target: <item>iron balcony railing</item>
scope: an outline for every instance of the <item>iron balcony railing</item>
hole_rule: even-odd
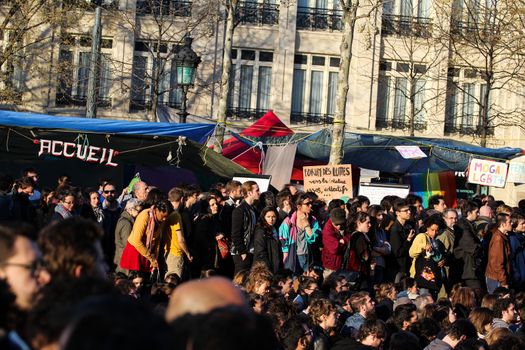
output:
[[[461,124],[457,125],[456,123],[450,122],[446,122],[444,132],[448,134],[452,134],[457,133],[461,135],[482,135],[483,126],[478,124],[479,125],[469,124]],[[492,126],[485,127],[487,135],[494,135],[494,127]]]
[[[307,124],[305,125],[313,124],[326,125],[333,124],[333,115],[323,114],[305,113],[291,112],[291,124]]]
[[[152,101],[148,99],[147,100],[141,99],[132,99],[130,102],[130,110],[132,111],[136,111],[151,110],[152,108]],[[171,108],[180,109],[181,107],[181,103],[179,102],[165,101],[158,101],[158,105],[162,105],[167,106]]]
[[[229,107],[227,110],[227,116],[228,118],[237,119],[242,119],[255,120],[260,118],[268,111],[265,109],[253,109],[234,107]]]
[[[382,119],[376,119],[376,129],[387,129],[406,130],[410,129],[410,122],[403,120],[396,120],[386,119],[380,118]],[[419,131],[426,130],[427,126],[426,122],[417,121],[413,123],[414,130]]]
[[[390,35],[405,36],[411,36],[423,38],[429,38],[432,34],[432,23],[429,18],[394,15],[390,15],[386,14],[382,16],[382,34],[386,36]]]
[[[171,16],[176,17],[190,17],[191,15],[192,1],[166,0],[138,0],[136,7],[137,15]]]
[[[64,107],[65,106],[75,106],[82,107],[86,106],[87,100],[87,96],[73,96],[61,93],[57,93],[55,102],[56,106]],[[97,107],[106,108],[111,107],[112,102],[110,97],[100,97],[100,95],[97,99]]]
[[[275,4],[261,3],[256,3],[243,1],[239,3],[238,8],[236,14],[236,21],[241,24],[268,25],[273,25],[278,24],[279,16],[279,6]]]
[[[320,8],[304,7],[298,7],[297,16],[297,29],[303,29],[316,31],[319,30],[342,31],[344,26],[342,18],[343,13],[342,10],[337,10]]]

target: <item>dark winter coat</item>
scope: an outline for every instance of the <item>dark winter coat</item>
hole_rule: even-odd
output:
[[[255,230],[254,239],[254,262],[261,261],[265,263],[268,268],[272,273],[276,273],[283,268],[283,258],[281,244],[278,238],[274,237],[274,233],[269,229],[265,227],[257,226]]]

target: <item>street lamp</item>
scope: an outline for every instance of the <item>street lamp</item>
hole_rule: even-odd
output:
[[[189,36],[185,36],[184,41],[184,45],[174,56],[174,60],[176,64],[177,80],[177,84],[182,90],[182,106],[179,115],[179,123],[186,123],[187,111],[187,93],[190,87],[194,85],[196,70],[202,59],[195,53],[191,47],[193,39]]]
[[[103,6],[109,6],[113,4],[114,0],[85,0],[88,4],[96,6],[95,11],[95,19],[92,34],[92,42],[90,64],[90,73],[88,79],[88,88],[86,102],[86,118],[96,118],[98,93],[97,84],[99,76],[99,70],[100,54],[102,34],[101,11]]]

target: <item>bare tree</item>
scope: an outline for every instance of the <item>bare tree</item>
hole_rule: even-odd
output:
[[[137,0],[136,11],[129,11],[115,10],[111,14],[119,25],[135,33],[135,51],[141,51],[143,56],[135,56],[135,61],[131,64],[113,59],[114,65],[122,65],[125,72],[130,72],[132,79],[130,89],[135,97],[142,96],[142,100],[133,101],[133,95],[131,103],[144,104],[140,107],[151,110],[151,114],[156,117],[159,103],[169,103],[163,99],[170,99],[175,104],[179,104],[180,92],[176,82],[176,70],[174,57],[182,45],[184,36],[189,35],[196,39],[210,35],[216,14],[213,7],[204,1]],[[142,58],[145,60],[140,62],[136,58]]]
[[[344,27],[340,47],[340,62],[336,92],[336,99],[333,122],[332,139],[329,164],[340,164],[343,157],[344,132],[346,121],[346,107],[348,96],[350,66],[353,54],[353,45],[355,28],[357,21],[370,18],[370,14],[379,6],[380,2],[365,4],[361,4],[360,0],[339,0],[343,14],[343,21]],[[365,12],[359,14],[358,11]]]
[[[486,146],[488,138],[498,126],[510,126],[517,125],[524,127],[523,109],[517,104],[502,106],[496,98],[498,94],[517,100],[523,98],[524,48],[523,35],[519,35],[523,24],[523,6],[509,0],[490,0],[486,2],[455,0],[449,8],[443,5],[444,10],[451,14],[450,27],[442,30],[441,37],[449,42],[451,53],[448,86],[450,96],[457,96],[460,92],[463,98],[461,104],[452,99],[447,109],[455,113],[448,113],[449,123],[454,126],[453,130],[462,133],[470,133],[478,137],[481,146]],[[478,83],[476,89],[474,84],[465,83],[466,78]],[[462,124],[458,127],[459,116]]]
[[[4,67],[0,72],[0,100],[4,103],[11,103],[18,104],[22,102],[23,95],[26,90],[26,78],[41,69],[39,62],[48,62],[53,40],[58,30],[72,26],[84,11],[73,1],[31,0],[11,0],[0,2],[0,44],[3,48],[0,52],[0,67]]]
[[[433,35],[432,24],[428,18],[391,19],[384,15],[382,28],[383,26],[384,43],[381,69],[384,73],[379,76],[378,115],[376,125],[385,126],[390,126],[394,129],[408,130],[410,136],[414,136],[416,130],[422,130],[436,123],[429,114],[432,104],[439,105],[438,99],[444,97],[446,90],[439,87],[438,81],[443,80],[442,67],[446,66],[448,58],[448,47],[444,45]],[[387,102],[394,95],[394,102],[393,115],[389,118],[389,107]],[[384,97],[380,94],[389,94]],[[394,72],[389,75],[388,71]],[[393,78],[392,83],[389,78]]]

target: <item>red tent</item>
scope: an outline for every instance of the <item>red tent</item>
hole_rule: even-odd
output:
[[[262,171],[263,161],[260,147],[250,147],[235,137],[231,137],[223,143],[223,156],[227,157],[245,168],[255,174],[261,174]],[[258,120],[240,133],[241,136],[250,137],[280,137],[292,135],[294,132],[289,128],[270,110]],[[291,180],[298,181],[303,181],[302,167],[310,165],[321,165],[326,163],[302,157],[298,158],[296,157],[292,171]]]

